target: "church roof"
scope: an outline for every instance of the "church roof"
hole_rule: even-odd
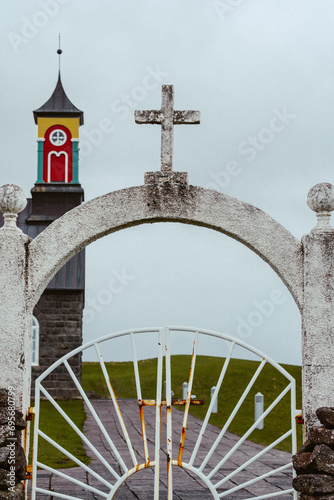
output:
[[[38,109],[33,111],[34,115],[35,122],[37,125],[37,118],[44,116],[73,117],[78,117],[80,125],[84,124],[83,112],[76,107],[69,99],[66,94],[63,87],[61,80],[60,71],[59,74],[58,81],[55,89],[53,93],[46,103]]]

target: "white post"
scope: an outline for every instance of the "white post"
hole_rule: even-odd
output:
[[[0,230],[0,342],[1,346],[0,357],[0,389],[12,388],[11,392],[15,393],[16,408],[26,415],[30,401],[31,353],[31,324],[27,315],[25,290],[26,284],[26,249],[29,239],[16,225],[17,214],[23,210],[27,203],[23,190],[16,185],[5,185],[0,188],[0,210],[4,216],[4,225]]]
[[[213,405],[212,412],[213,413],[218,413],[218,394],[217,397]],[[216,386],[213,386],[211,389],[211,401],[212,401],[214,393],[216,389]]]
[[[188,387],[188,383],[186,382],[184,382],[182,386],[182,398],[184,401],[187,397]]]
[[[264,397],[262,393],[258,392],[255,396],[254,413],[254,421],[257,421],[259,417],[263,414],[264,410]],[[257,426],[256,428],[262,430],[264,427],[264,420],[262,420]]]
[[[24,437],[21,431],[26,425],[22,417],[26,417],[30,403],[31,363],[31,345],[32,313],[27,310],[26,299],[26,285],[27,269],[26,262],[29,239],[17,226],[16,222],[18,213],[24,209],[27,203],[23,190],[16,185],[5,185],[0,188],[0,209],[4,217],[4,224],[0,231],[0,346],[0,444],[2,451],[9,435],[16,439],[16,449],[27,457],[29,450],[29,431],[26,426]],[[2,495],[1,498],[26,498],[25,488],[19,479],[15,479],[11,485],[11,493]],[[22,458],[10,468],[16,472],[20,468],[25,466],[26,460]],[[6,471],[2,465],[0,469],[1,475],[5,477]]]
[[[330,224],[330,215],[334,208],[334,187],[327,183],[319,183],[309,191],[307,202],[310,208],[317,213],[318,224],[311,232],[302,238],[304,259],[304,297],[302,343],[303,389],[303,414],[306,426],[306,434],[313,425],[320,425],[315,413],[316,409],[323,406],[334,406],[333,392],[334,380],[334,367],[333,363],[334,355],[334,283],[333,279],[334,271],[334,229]]]

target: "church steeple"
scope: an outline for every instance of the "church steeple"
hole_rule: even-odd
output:
[[[83,111],[79,110],[70,100],[65,93],[61,79],[59,62],[59,71],[57,84],[50,98],[39,108],[33,111],[35,122],[38,126],[38,167],[37,180],[36,184],[50,184],[59,183],[67,185],[79,183],[78,174],[79,128],[84,122],[84,116]],[[58,52],[59,58],[62,52],[59,46]]]
[[[79,182],[79,128],[84,122],[84,113],[72,103],[66,94],[62,84],[59,65],[58,81],[50,98],[40,107],[33,111],[35,122],[38,128],[38,137],[37,180],[32,191],[32,211],[26,222],[42,224],[51,222],[69,210],[81,204],[83,200],[84,192]],[[60,46],[57,52],[60,57],[61,52]]]

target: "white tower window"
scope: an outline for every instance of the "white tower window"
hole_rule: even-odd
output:
[[[63,145],[66,141],[67,137],[65,132],[64,131],[60,129],[55,129],[57,130],[52,131],[50,135],[50,141],[53,145],[58,146],[59,146]]]

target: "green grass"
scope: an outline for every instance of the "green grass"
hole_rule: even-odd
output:
[[[265,410],[288,384],[288,380],[270,365],[266,365],[260,375],[230,426],[229,431],[242,436],[254,422],[254,396],[258,391],[264,394]],[[218,399],[218,414],[213,414],[210,419],[210,423],[222,428],[247,385],[252,375],[256,370],[259,362],[244,360],[232,359]],[[190,413],[199,418],[204,419],[210,400],[210,388],[217,383],[218,377],[224,361],[221,357],[197,356],[196,367],[192,393],[199,399],[205,399],[205,406],[190,406]],[[256,430],[248,437],[256,443],[267,445],[286,433],[290,428],[290,394],[289,392],[264,421],[264,430]],[[135,381],[132,362],[106,363],[111,382],[117,398],[136,398]],[[105,398],[110,397],[101,371],[97,363],[84,362],[83,367],[83,386],[85,390],[93,391]],[[172,356],[172,389],[176,398],[182,398],[182,383],[188,380],[191,357],[186,355]],[[156,359],[139,361],[142,395],[144,399],[155,399]],[[289,365],[281,365],[296,379],[297,389],[297,408],[301,408],[301,367]],[[277,446],[280,450],[291,451],[291,438],[289,437]],[[302,445],[302,426],[298,426],[298,446]]]
[[[87,465],[90,463],[90,458],[87,456],[81,440],[78,436],[64,419],[54,408],[49,401],[40,401],[40,430],[66,449],[80,460]],[[38,456],[38,460],[42,463],[54,468],[67,468],[77,466],[74,462],[67,457],[50,444],[43,438],[39,437]],[[61,407],[78,427],[82,431],[86,416],[85,415],[83,403],[81,400],[72,400],[68,401],[57,401]],[[30,431],[30,450],[32,450],[33,428],[32,424]],[[28,462],[31,463],[31,456]]]

